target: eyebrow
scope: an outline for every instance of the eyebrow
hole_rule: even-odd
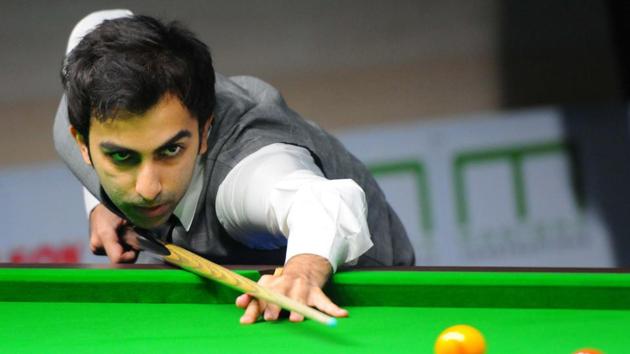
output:
[[[158,147],[155,151],[158,151],[174,143],[183,138],[188,138],[192,137],[192,133],[189,130],[183,129]],[[106,150],[124,150],[133,151],[133,150],[108,141],[104,141],[99,144],[99,147]]]

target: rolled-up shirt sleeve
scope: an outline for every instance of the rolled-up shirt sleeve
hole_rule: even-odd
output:
[[[286,261],[295,255],[307,253],[319,255],[329,260],[334,271],[342,264],[351,263],[368,250],[372,245],[366,219],[367,215],[367,205],[364,193],[360,186],[350,179],[329,180],[325,178],[307,149],[287,144],[272,144],[261,149],[239,162],[220,185],[216,201],[217,214],[222,225],[232,237],[250,247],[263,249],[276,248],[286,244],[287,248]]]
[[[86,210],[86,214],[88,218],[88,220],[91,212],[100,202],[87,188],[83,187],[83,193],[84,205]]]

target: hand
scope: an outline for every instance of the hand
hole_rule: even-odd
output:
[[[293,257],[287,262],[281,275],[264,275],[258,283],[267,288],[287,296],[297,301],[316,308],[329,315],[336,317],[347,317],[348,312],[336,305],[321,291],[332,271],[330,264],[325,258],[310,254],[301,254]],[[243,294],[236,299],[236,305],[246,311],[239,321],[243,324],[252,324],[262,315],[266,321],[277,320],[281,310],[276,304],[269,304],[264,301],[256,299],[248,294]],[[299,322],[303,320],[303,316],[292,311],[288,319],[293,322]]]
[[[102,204],[98,204],[91,212],[89,217],[90,229],[90,248],[93,254],[100,255],[106,254],[112,263],[134,263],[138,255],[136,239],[137,234],[129,228],[126,221],[110,211]]]

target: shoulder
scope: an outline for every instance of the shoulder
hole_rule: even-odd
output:
[[[274,87],[268,83],[256,77],[244,75],[242,76],[233,76],[228,79],[244,90],[253,100],[259,104],[272,104],[285,103],[279,91]]]
[[[288,108],[284,100],[278,90],[266,82],[258,78],[251,76],[240,76],[226,77],[216,72],[216,82],[215,87],[216,97],[215,118],[221,120],[229,120],[237,118],[238,120],[252,112],[255,116],[268,116],[270,112],[284,111]]]

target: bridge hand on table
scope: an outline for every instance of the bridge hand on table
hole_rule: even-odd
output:
[[[349,312],[340,308],[327,297],[322,290],[332,271],[331,266],[325,258],[310,254],[301,254],[293,257],[288,261],[281,272],[277,272],[273,275],[263,275],[258,283],[264,287],[287,296],[297,301],[317,309],[331,316],[338,317],[347,317]],[[277,320],[281,310],[278,306],[255,298],[246,293],[236,298],[236,305],[246,311],[239,321],[243,324],[252,324],[261,316],[267,321]],[[299,322],[303,320],[303,316],[292,311],[289,318],[293,322]]]

